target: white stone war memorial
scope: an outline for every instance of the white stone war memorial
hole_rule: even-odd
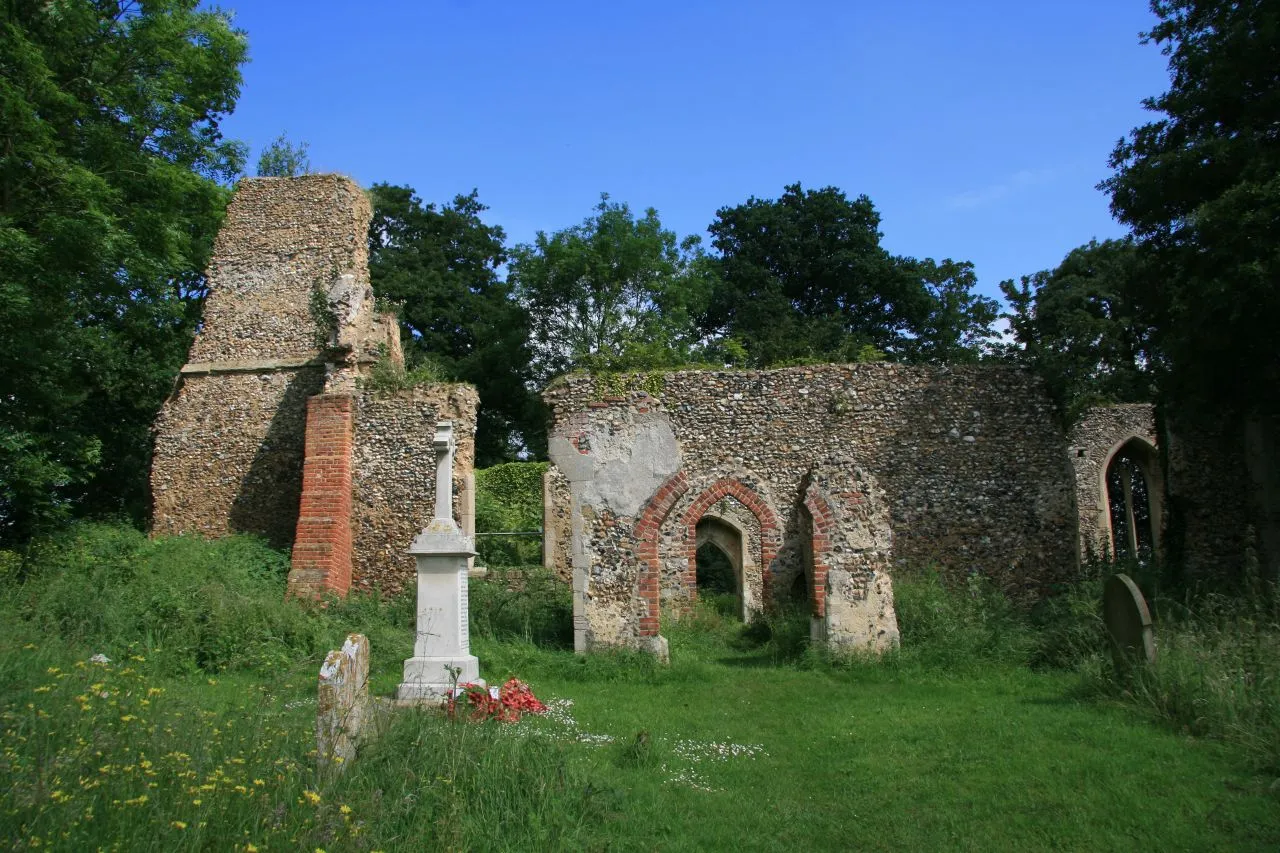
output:
[[[464,534],[452,517],[450,497],[455,446],[451,421],[437,422],[434,444],[436,455],[436,494],[434,518],[414,540],[408,551],[416,560],[417,584],[416,627],[414,656],[404,661],[403,680],[397,690],[397,700],[436,700],[446,697],[456,685],[468,683],[481,684],[478,659],[469,652],[468,563],[475,554],[472,538]]]

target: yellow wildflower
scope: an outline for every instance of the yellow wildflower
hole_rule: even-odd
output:
[[[125,800],[125,805],[142,805],[146,803],[149,798],[145,793],[135,798]]]
[[[313,805],[318,805],[321,800],[321,796],[315,792],[310,790],[306,790],[302,793],[304,798]]]
[[[185,830],[188,825],[187,823],[182,821],[175,820],[171,822],[171,826],[177,829],[181,830]]]

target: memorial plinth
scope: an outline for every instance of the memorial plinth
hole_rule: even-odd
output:
[[[404,661],[403,680],[397,691],[398,700],[438,700],[447,696],[455,684],[480,683],[479,662],[469,649],[468,560],[475,555],[472,539],[463,533],[452,517],[452,473],[453,443],[451,422],[438,423],[436,432],[437,470],[435,518],[416,538],[408,550],[416,559],[417,605],[414,656]]]

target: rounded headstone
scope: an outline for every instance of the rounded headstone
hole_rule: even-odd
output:
[[[1150,664],[1155,662],[1156,654],[1153,628],[1149,609],[1141,592],[1132,579],[1124,574],[1120,573],[1111,576],[1105,583],[1103,597],[1103,617],[1112,648],[1113,658],[1117,667],[1123,669],[1137,663]]]

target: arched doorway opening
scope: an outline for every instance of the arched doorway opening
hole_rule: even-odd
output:
[[[1159,554],[1162,488],[1156,451],[1150,444],[1140,438],[1134,437],[1120,444],[1112,453],[1106,467],[1102,485],[1107,507],[1106,518],[1112,554],[1116,560],[1135,560],[1144,564]]]
[[[744,598],[744,575],[745,553],[743,532],[734,524],[722,518],[705,515],[696,525],[695,575],[698,596],[712,602],[725,614],[745,619],[746,609]]]

